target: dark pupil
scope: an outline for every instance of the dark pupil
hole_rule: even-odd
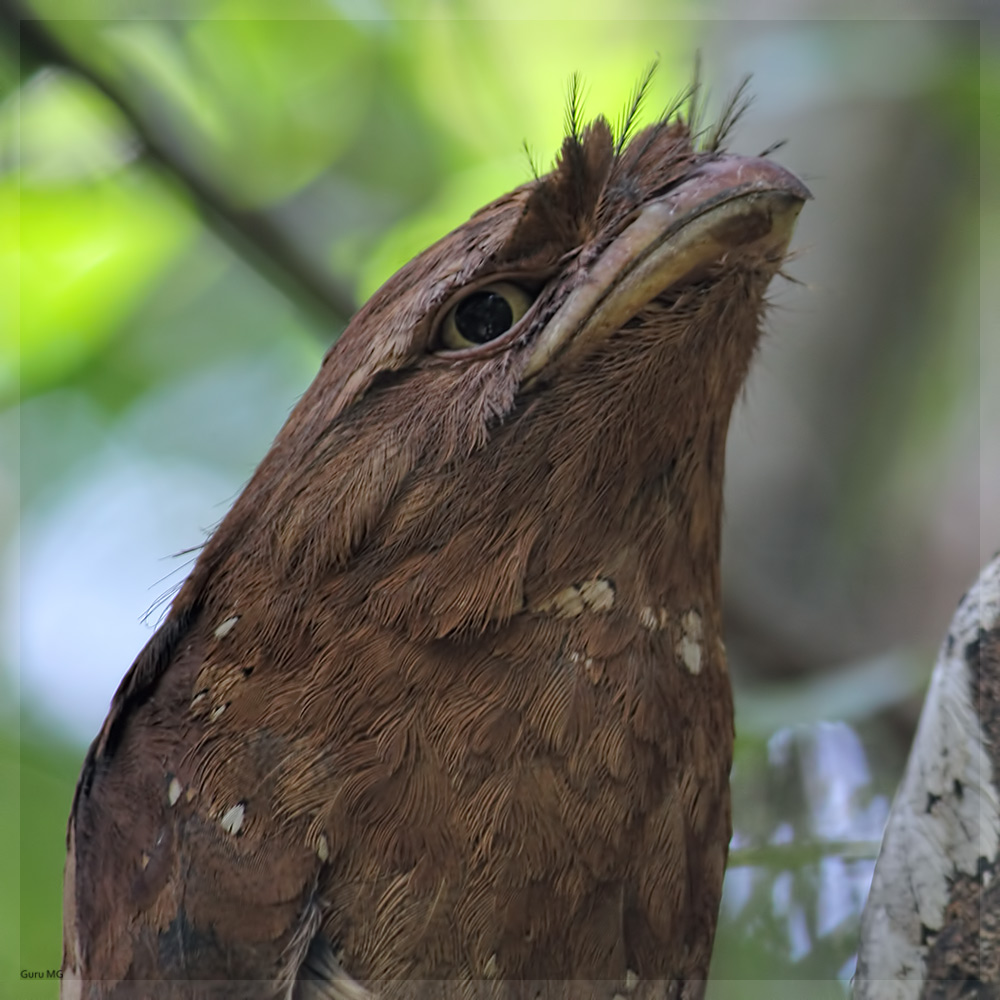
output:
[[[500,295],[492,291],[480,291],[470,295],[458,305],[455,315],[455,323],[460,334],[468,341],[481,344],[496,338],[511,327],[513,320],[513,312],[507,301]]]

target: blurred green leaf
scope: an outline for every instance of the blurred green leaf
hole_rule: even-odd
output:
[[[130,129],[116,108],[102,95],[78,77],[62,70],[44,68],[24,84],[15,107],[13,101],[0,111],[0,150],[9,151],[8,171],[19,168],[34,184],[64,184],[100,178],[135,158],[139,151]]]
[[[0,977],[4,996],[24,995],[39,999],[58,996],[58,979],[22,980],[20,970],[43,971],[60,967],[61,959],[62,868],[65,856],[65,829],[82,754],[63,745],[53,736],[25,735],[19,746],[13,734],[7,729],[0,731],[0,798],[6,805],[0,812],[0,893]],[[11,983],[18,983],[19,993],[10,988]],[[20,893],[13,890],[19,879]]]
[[[408,43],[401,56],[409,63],[428,110],[471,151],[482,156],[507,155],[527,139],[538,152],[543,169],[547,169],[564,136],[564,109],[571,74],[580,73],[587,119],[602,113],[613,123],[628,101],[629,93],[653,57],[661,59],[646,101],[644,121],[653,120],[691,80],[694,26],[675,21],[667,34],[662,25],[634,20],[607,20],[597,32],[591,22],[580,20],[551,20],[537,21],[458,19],[424,20],[408,26]]]
[[[124,317],[138,304],[162,268],[188,242],[196,227],[193,219],[162,186],[142,170],[135,169],[122,176],[77,186],[34,186],[9,177],[0,181],[0,216],[19,220],[20,226],[5,226],[0,232],[0,285],[20,291],[0,298],[0,391],[8,395],[13,391],[19,360],[21,393],[29,394],[66,377],[106,344]]]
[[[324,19],[279,20],[266,16],[274,10],[265,4],[225,0],[214,5],[214,18],[184,24],[150,21],[117,22],[94,32],[93,44],[103,47],[123,91],[146,119],[168,127],[184,159],[194,160],[208,176],[225,182],[228,201],[248,207],[281,201],[312,180],[338,158],[363,124],[375,68],[364,35],[348,22],[329,19],[329,10],[317,3],[299,12],[306,18],[310,9],[327,15]]]

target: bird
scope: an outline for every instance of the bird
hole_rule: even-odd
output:
[[[769,283],[781,270],[808,188],[767,154],[745,157],[726,151],[736,101],[711,130],[699,130],[689,101],[638,127],[639,90],[616,127],[600,116],[585,124],[575,86],[555,165],[484,207],[393,275],[351,319],[245,488],[202,549],[162,623],[126,674],[83,764],[68,823],[64,895],[62,998],[101,1000],[142,997],[391,1000],[414,997],[695,999],[705,992],[731,830],[732,692],[722,639],[720,545],[725,447],[730,416],[760,339]]]

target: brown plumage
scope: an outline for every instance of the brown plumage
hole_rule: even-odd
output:
[[[85,762],[70,818],[64,924],[64,997],[410,997],[699,997],[708,967],[730,831],[731,694],[720,636],[719,542],[724,451],[729,414],[756,345],[766,286],[779,267],[806,189],[780,166],[695,147],[684,120],[670,117],[619,143],[603,118],[580,130],[575,112],[555,170],[495,201],[402,269],[356,315],[175,598],[168,618],[128,672]]]

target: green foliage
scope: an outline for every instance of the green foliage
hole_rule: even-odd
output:
[[[0,899],[0,978],[4,996],[28,996],[42,1000],[58,996],[58,979],[21,980],[21,970],[43,971],[58,968],[61,962],[61,933],[57,917],[62,905],[62,861],[64,857],[66,820],[80,762],[79,749],[63,745],[50,730],[35,729],[18,742],[15,729],[0,729],[0,800],[5,804],[0,813]],[[11,983],[17,983],[23,993],[10,990]]]
[[[131,182],[100,182],[55,190],[41,190],[22,185],[19,192],[11,182],[0,186],[0,213],[20,214],[20,318],[15,313],[17,298],[6,298],[2,323],[7,334],[0,348],[8,359],[17,356],[11,332],[19,332],[21,393],[30,394],[67,378],[80,365],[105,347],[121,321],[136,305],[167,261],[186,243],[192,229],[190,220],[151,178],[137,171]],[[3,387],[10,393],[15,373],[6,368]],[[14,250],[7,238],[1,238],[0,253],[10,255]]]
[[[9,401],[16,391],[26,396],[67,379],[85,362],[106,347],[125,316],[133,310],[163,267],[190,241],[195,224],[179,199],[144,168],[125,162],[129,140],[121,120],[101,98],[73,78],[48,73],[31,83],[22,101],[19,127],[21,172],[0,176],[0,216],[13,223],[0,228],[0,285],[15,293],[0,296],[0,395]],[[15,121],[8,117],[1,122],[6,139],[14,139]]]

